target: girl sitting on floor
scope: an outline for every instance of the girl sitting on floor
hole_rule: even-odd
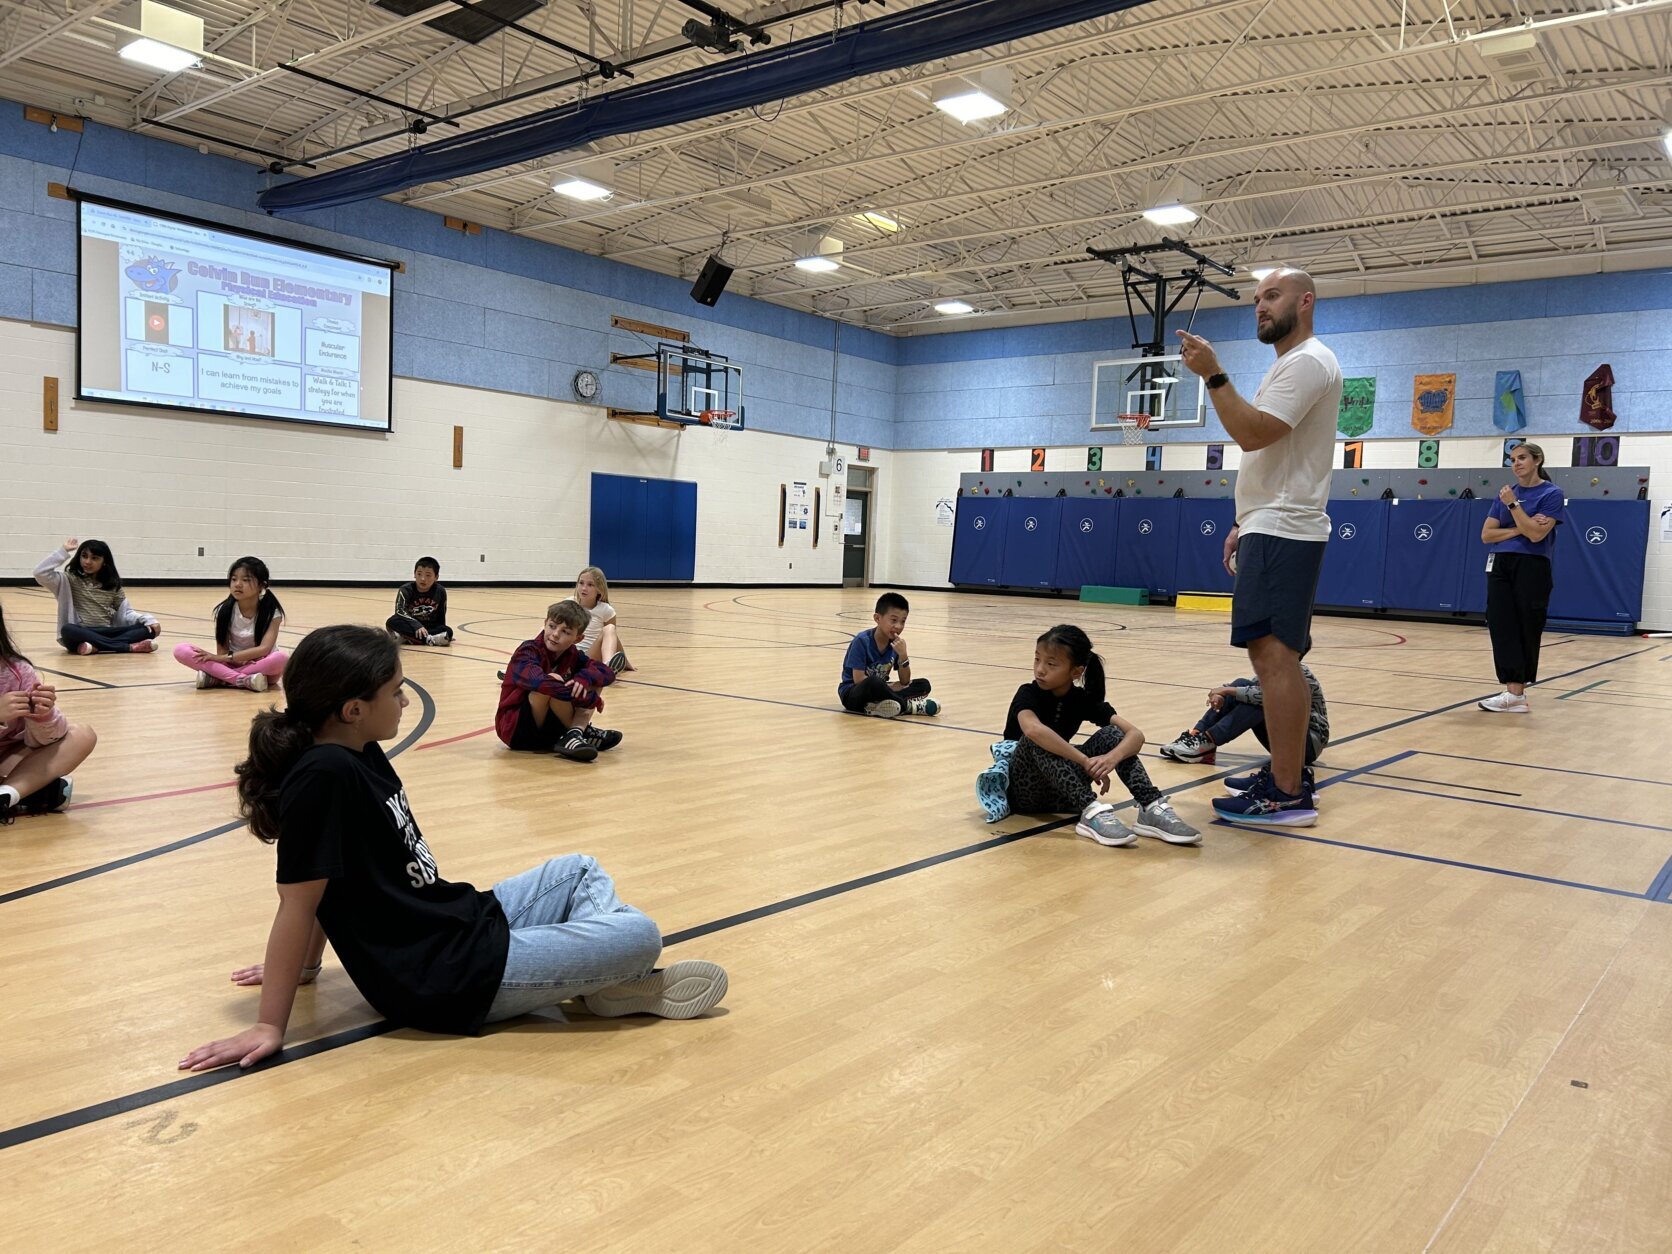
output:
[[[58,607],[58,638],[66,651],[84,656],[99,652],[151,653],[156,649],[154,639],[162,630],[156,617],[135,610],[127,600],[112,552],[106,543],[96,539],[79,542],[73,537],[39,563],[33,574],[38,584],[55,595]]]
[[[260,692],[268,690],[270,680],[280,679],[288,656],[275,648],[284,618],[283,607],[269,587],[269,569],[261,559],[247,555],[234,562],[228,572],[229,596],[214,607],[216,652],[183,642],[174,651],[175,660],[197,672],[196,686],[200,689],[223,686]]]

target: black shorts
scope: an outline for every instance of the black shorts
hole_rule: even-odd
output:
[[[1301,541],[1258,533],[1241,537],[1236,552],[1236,579],[1233,597],[1231,645],[1243,647],[1263,637],[1273,636],[1304,658],[1311,648],[1310,621],[1327,541]]]
[[[548,710],[544,724],[539,723],[525,692],[518,710],[518,717],[508,744],[509,749],[523,751],[551,751],[567,728],[555,712]]]

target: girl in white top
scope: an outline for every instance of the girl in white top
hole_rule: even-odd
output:
[[[630,665],[621,647],[616,612],[608,600],[609,590],[604,572],[596,566],[589,566],[579,573],[573,598],[589,613],[590,622],[578,646],[593,660],[603,660],[617,673],[637,669]]]
[[[192,644],[180,644],[174,651],[175,660],[197,672],[197,688],[227,686],[262,692],[282,674],[288,655],[275,647],[284,618],[282,606],[269,587],[269,569],[261,559],[247,555],[234,562],[228,572],[229,596],[214,608],[216,647],[214,653]]]

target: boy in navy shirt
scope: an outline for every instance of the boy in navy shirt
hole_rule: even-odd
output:
[[[875,628],[855,634],[846,652],[837,693],[845,710],[889,719],[903,714],[934,716],[940,712],[940,703],[929,697],[930,684],[927,679],[912,679],[910,662],[902,636],[910,609],[905,597],[892,592],[883,594],[876,603],[874,615]],[[890,674],[898,672],[898,681],[890,682]]]
[[[386,627],[402,643],[445,647],[451,644],[452,634],[446,622],[447,596],[445,588],[439,584],[439,561],[433,557],[423,556],[415,564],[413,580],[402,585],[397,592],[394,614],[386,621]]]

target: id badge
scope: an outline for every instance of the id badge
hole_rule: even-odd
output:
[[[1486,558],[1485,567],[1485,572],[1490,573],[1493,569],[1496,553],[1489,553]]]

